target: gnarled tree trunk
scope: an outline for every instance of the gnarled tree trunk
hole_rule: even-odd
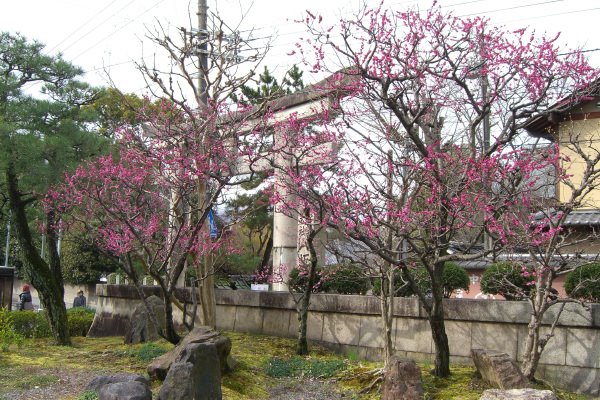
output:
[[[49,252],[49,262],[44,261],[36,247],[35,247],[25,211],[26,206],[36,200],[35,198],[24,199],[18,188],[18,179],[16,175],[13,162],[9,160],[6,172],[6,177],[10,206],[13,217],[19,243],[25,262],[23,267],[30,282],[39,293],[41,302],[46,311],[51,331],[54,338],[59,345],[71,345],[64,296],[64,287],[57,246],[57,239],[54,224],[54,213],[51,211],[47,213]]]

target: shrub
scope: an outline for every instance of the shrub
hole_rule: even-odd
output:
[[[27,338],[38,338],[51,336],[51,331],[44,311],[39,312],[31,311],[18,311],[13,313],[14,330],[26,337]]]
[[[360,265],[352,264],[340,264],[330,266],[324,273],[323,281],[321,285],[322,290],[326,292],[331,292],[341,294],[365,294],[369,288],[369,284],[368,279]]]
[[[51,332],[50,328],[45,311],[38,312],[32,311],[20,311],[12,313],[14,326],[15,331],[28,338],[32,338],[51,337]],[[69,332],[71,336],[85,336],[93,321],[95,311],[91,309],[80,307],[67,309],[67,315],[69,327]]]
[[[508,262],[499,262],[492,265],[486,269],[481,278],[480,284],[482,292],[486,294],[501,295],[508,300],[522,300],[528,297],[531,292],[532,288],[530,281],[525,275],[531,274],[530,269],[524,269],[524,265]]]
[[[566,278],[565,285],[566,293],[571,297],[585,301],[599,303],[600,301],[600,263],[594,263],[592,264],[584,265],[569,273]]]
[[[457,290],[463,290],[467,292],[469,291],[470,281],[468,274],[465,269],[454,263],[449,262],[444,265],[443,277],[442,275],[444,287],[444,298],[450,298],[453,292]]]
[[[81,307],[75,307],[67,310],[67,315],[69,327],[69,331],[71,336],[86,336],[93,322],[95,311],[92,309]]]
[[[24,336],[15,331],[14,326],[13,313],[6,308],[0,308],[0,349],[4,352],[8,351],[11,345],[15,344],[19,347],[23,344]]]
[[[470,279],[465,269],[454,263],[449,262],[444,265],[443,276],[442,274],[444,297],[449,298],[453,292],[459,289],[469,291]],[[427,293],[431,291],[431,285],[429,275],[427,271],[424,267],[411,268],[411,273],[417,285],[423,293]],[[394,284],[397,297],[409,297],[415,295],[413,291],[406,283],[402,275],[401,271],[397,271],[394,275]],[[381,280],[377,279],[374,284],[373,293],[378,296],[381,292]]]
[[[304,292],[305,288],[308,283],[308,278],[307,274],[303,273],[301,274],[299,268],[293,268],[289,274],[288,283],[289,287],[293,289],[293,291],[298,292]],[[322,271],[320,268],[317,268],[315,278],[315,282],[313,286],[312,292],[315,293],[322,291],[320,279],[321,279]]]

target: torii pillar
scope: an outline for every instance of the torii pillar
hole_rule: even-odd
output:
[[[239,174],[243,173],[274,170],[275,189],[282,201],[275,205],[273,219],[273,246],[272,253],[273,261],[272,268],[274,281],[272,287],[274,291],[288,291],[287,282],[290,270],[300,264],[298,249],[306,249],[306,228],[298,223],[298,219],[293,217],[282,211],[284,204],[295,204],[295,195],[285,169],[292,166],[294,150],[286,148],[285,132],[279,131],[281,123],[292,116],[299,121],[308,119],[318,121],[320,116],[327,114],[329,118],[339,112],[339,102],[341,97],[346,94],[345,90],[340,88],[340,82],[349,78],[342,73],[336,73],[328,78],[299,92],[269,102],[265,109],[274,113],[273,119],[265,128],[275,130],[273,144],[275,149],[285,151],[276,151],[275,156],[270,155],[252,164],[242,161],[238,169]],[[309,165],[329,163],[335,161],[331,159],[323,159],[323,154],[334,155],[334,143],[327,143],[316,148],[313,154],[304,155],[300,161],[301,165]],[[249,129],[253,128],[250,123]]]

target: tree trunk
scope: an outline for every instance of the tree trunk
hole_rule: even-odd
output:
[[[395,290],[393,278],[390,280],[389,273],[386,279],[381,279],[380,307],[381,309],[381,318],[384,342],[384,368],[386,370],[393,355],[394,349],[392,339],[393,318],[394,298],[393,294]]]
[[[208,270],[208,275],[203,279],[200,287],[199,287],[201,307],[202,311],[202,316],[201,321],[204,326],[208,326],[214,329],[216,328],[216,301],[214,287],[214,275]]]
[[[425,307],[428,312],[428,317],[432,334],[432,338],[435,346],[435,366],[433,372],[434,375],[440,377],[448,377],[450,374],[450,353],[448,339],[445,329],[445,324],[443,302],[443,263],[439,263],[433,267],[431,275],[431,292],[430,307]]]
[[[168,298],[164,298],[165,316],[165,321],[164,338],[171,343],[176,344],[182,339],[177,333],[174,327],[173,314],[173,309],[171,300]]]
[[[435,346],[435,365],[433,373],[435,376],[442,377],[448,377],[450,374],[450,370],[449,366],[450,362],[450,353],[447,335],[446,334],[443,312],[442,299],[434,300],[434,304],[429,318],[433,341]]]
[[[272,230],[270,234],[269,232],[269,238],[266,244],[266,246],[262,257],[260,270],[262,271],[268,265],[272,266],[272,262],[270,265],[269,262],[271,255],[273,244],[273,239]]]
[[[540,331],[544,316],[549,308],[557,303],[556,298],[550,298],[552,294],[549,291],[555,277],[549,268],[539,268],[535,284],[535,292],[534,296],[529,298],[529,303],[532,309],[528,326],[528,332],[521,367],[522,372],[528,380],[535,383],[535,374],[537,370],[541,356],[549,340],[553,337],[555,328],[564,309],[565,303],[563,303],[555,316],[549,332],[542,337]]]
[[[34,244],[25,211],[25,207],[30,200],[26,201],[22,199],[18,186],[18,180],[15,173],[13,163],[9,159],[6,171],[7,186],[10,206],[20,247],[25,261],[23,268],[30,282],[39,293],[41,302],[46,310],[51,332],[58,345],[71,345],[64,296],[64,289],[56,247],[56,243],[52,225],[54,223],[51,212],[48,214],[51,234],[49,234],[51,267],[41,256]]]
[[[540,337],[539,333],[540,323],[539,318],[534,311],[530,316],[530,320],[528,326],[528,335],[526,341],[525,349],[523,355],[523,360],[521,366],[521,371],[529,381],[535,381],[534,377],[539,361],[541,355],[538,350]]]
[[[318,261],[316,251],[314,247],[313,241],[318,231],[311,229],[307,239],[307,244],[309,249],[310,259],[307,284],[304,289],[304,292],[297,310],[299,323],[298,333],[297,354],[300,355],[305,355],[309,353],[307,338],[307,329],[308,309],[310,304],[310,300],[314,284],[315,284],[317,263]]]
[[[299,355],[305,355],[309,353],[307,339],[307,326],[308,310],[308,306],[310,299],[303,296],[300,306],[298,310],[298,319],[299,323],[298,334],[298,338],[296,352]]]
[[[64,300],[63,301],[64,292],[60,291],[62,295],[59,298],[59,294],[46,296],[44,293],[58,293],[58,291],[50,285],[45,285],[45,284],[32,279],[33,286],[37,289],[40,296],[40,300],[46,312],[48,320],[53,337],[57,344],[69,346],[72,344],[68,327],[68,320]]]
[[[307,328],[308,310],[316,273],[316,253],[313,261],[311,261],[309,269],[308,279],[298,310],[298,315],[299,325],[298,332],[297,355],[305,355],[309,353],[307,339]],[[311,249],[311,259],[313,253]],[[312,247],[311,243],[310,247]]]

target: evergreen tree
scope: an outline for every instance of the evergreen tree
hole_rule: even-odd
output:
[[[276,78],[272,76],[266,65],[262,74],[259,74],[259,78],[256,82],[256,86],[252,87],[247,85],[243,85],[240,90],[242,96],[235,94],[232,96],[234,100],[244,105],[258,105],[265,101],[267,101],[293,93],[303,89],[304,85],[302,78],[303,73],[295,64],[285,75],[282,81],[282,85],[279,84]]]
[[[58,344],[69,345],[70,341],[64,299],[64,288],[57,243],[60,232],[59,221],[55,220],[55,210],[37,208],[37,204],[50,185],[60,180],[66,169],[74,167],[79,160],[100,153],[105,146],[103,141],[88,131],[97,114],[93,109],[84,107],[96,98],[97,91],[78,79],[83,71],[67,62],[60,56],[49,56],[43,53],[44,45],[36,41],[29,41],[20,34],[0,33],[0,171],[2,178],[2,195],[11,212],[13,226],[22,254],[24,276],[38,291],[42,305],[46,309],[53,335]],[[43,230],[47,238],[48,255],[45,259],[41,257],[36,238],[38,230],[36,219],[43,221]],[[31,94],[38,89],[39,93],[35,96]]]

